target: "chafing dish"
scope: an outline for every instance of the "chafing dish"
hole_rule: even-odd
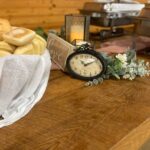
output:
[[[110,29],[105,30],[101,30],[99,34],[100,38],[100,39],[104,40],[103,39],[111,37],[123,35],[124,31],[123,28],[116,28],[119,26],[133,24],[134,20],[134,17],[137,17],[140,13],[141,9],[145,6],[142,4],[135,4],[117,3],[107,3],[91,2],[87,2],[86,4],[85,2],[84,8],[80,10],[80,13],[86,15],[90,15],[91,17],[91,25],[99,26],[104,27],[110,27]]]
[[[132,16],[138,16],[141,10],[144,6],[143,4],[133,4],[115,3],[105,3],[91,2],[87,2],[89,3],[85,3],[84,8],[80,10],[80,13],[83,14],[90,15],[91,17],[91,24],[94,25],[106,27],[118,26],[125,25],[133,23],[133,19],[129,17]]]

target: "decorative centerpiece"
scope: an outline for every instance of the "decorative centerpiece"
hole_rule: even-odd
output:
[[[136,52],[133,50],[129,50],[125,53],[111,56],[107,54],[96,51],[94,49],[89,43],[85,42],[80,42],[75,46],[72,45],[64,40],[53,34],[49,34],[48,43],[48,48],[50,51],[52,58],[53,61],[64,71],[74,78],[80,79],[82,80],[89,81],[84,85],[89,86],[96,85],[103,82],[104,79],[114,78],[119,79],[127,79],[132,80],[139,76],[141,77],[150,75],[149,64],[148,62],[144,62],[144,60],[140,60],[136,58]],[[58,47],[59,44],[59,49]]]

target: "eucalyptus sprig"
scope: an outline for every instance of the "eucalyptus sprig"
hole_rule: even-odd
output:
[[[109,56],[106,54],[102,54],[107,63],[107,69],[105,73],[103,76],[97,79],[95,79],[86,83],[86,86],[98,85],[98,84],[103,82],[104,79],[108,79],[113,77],[117,79],[127,79],[132,80],[136,78],[137,76],[141,77],[148,76],[150,75],[150,66],[149,62],[145,62],[144,60],[138,60],[136,57],[136,52],[131,50],[130,50],[123,54],[118,54],[114,56]]]

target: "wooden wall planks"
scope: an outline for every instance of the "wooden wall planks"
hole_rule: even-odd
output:
[[[57,28],[63,25],[64,23],[64,16],[65,14],[74,13],[79,13],[78,9],[82,8],[85,2],[89,1],[93,1],[91,0],[31,0],[11,0],[13,1],[0,0],[0,17],[9,19],[9,20],[13,26],[22,26],[27,27],[32,29],[40,26],[46,29],[55,28]]]
[[[12,25],[15,26],[23,26],[25,27],[32,28],[32,29],[37,27],[40,26],[46,29],[55,28],[57,28],[63,25],[64,23],[64,16],[65,14],[74,13],[79,13],[78,9],[81,9],[83,6],[85,2],[95,1],[93,0],[7,0],[9,1],[4,0],[0,0],[0,17],[9,19]],[[142,0],[140,1],[144,1],[146,0]]]

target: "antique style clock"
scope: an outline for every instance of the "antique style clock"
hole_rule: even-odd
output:
[[[105,73],[106,69],[106,63],[102,55],[94,50],[86,44],[83,46],[76,48],[74,46],[60,38],[55,35],[50,34],[48,40],[48,47],[47,47],[50,51],[51,56],[53,61],[64,71],[66,71],[70,75],[75,78],[83,80],[91,80],[96,79],[100,77]]]
[[[104,58],[97,52],[93,50],[78,50],[76,51],[70,55],[67,59],[66,67],[68,72],[72,77],[77,78],[83,80],[92,80],[100,77],[106,70],[106,66]]]

